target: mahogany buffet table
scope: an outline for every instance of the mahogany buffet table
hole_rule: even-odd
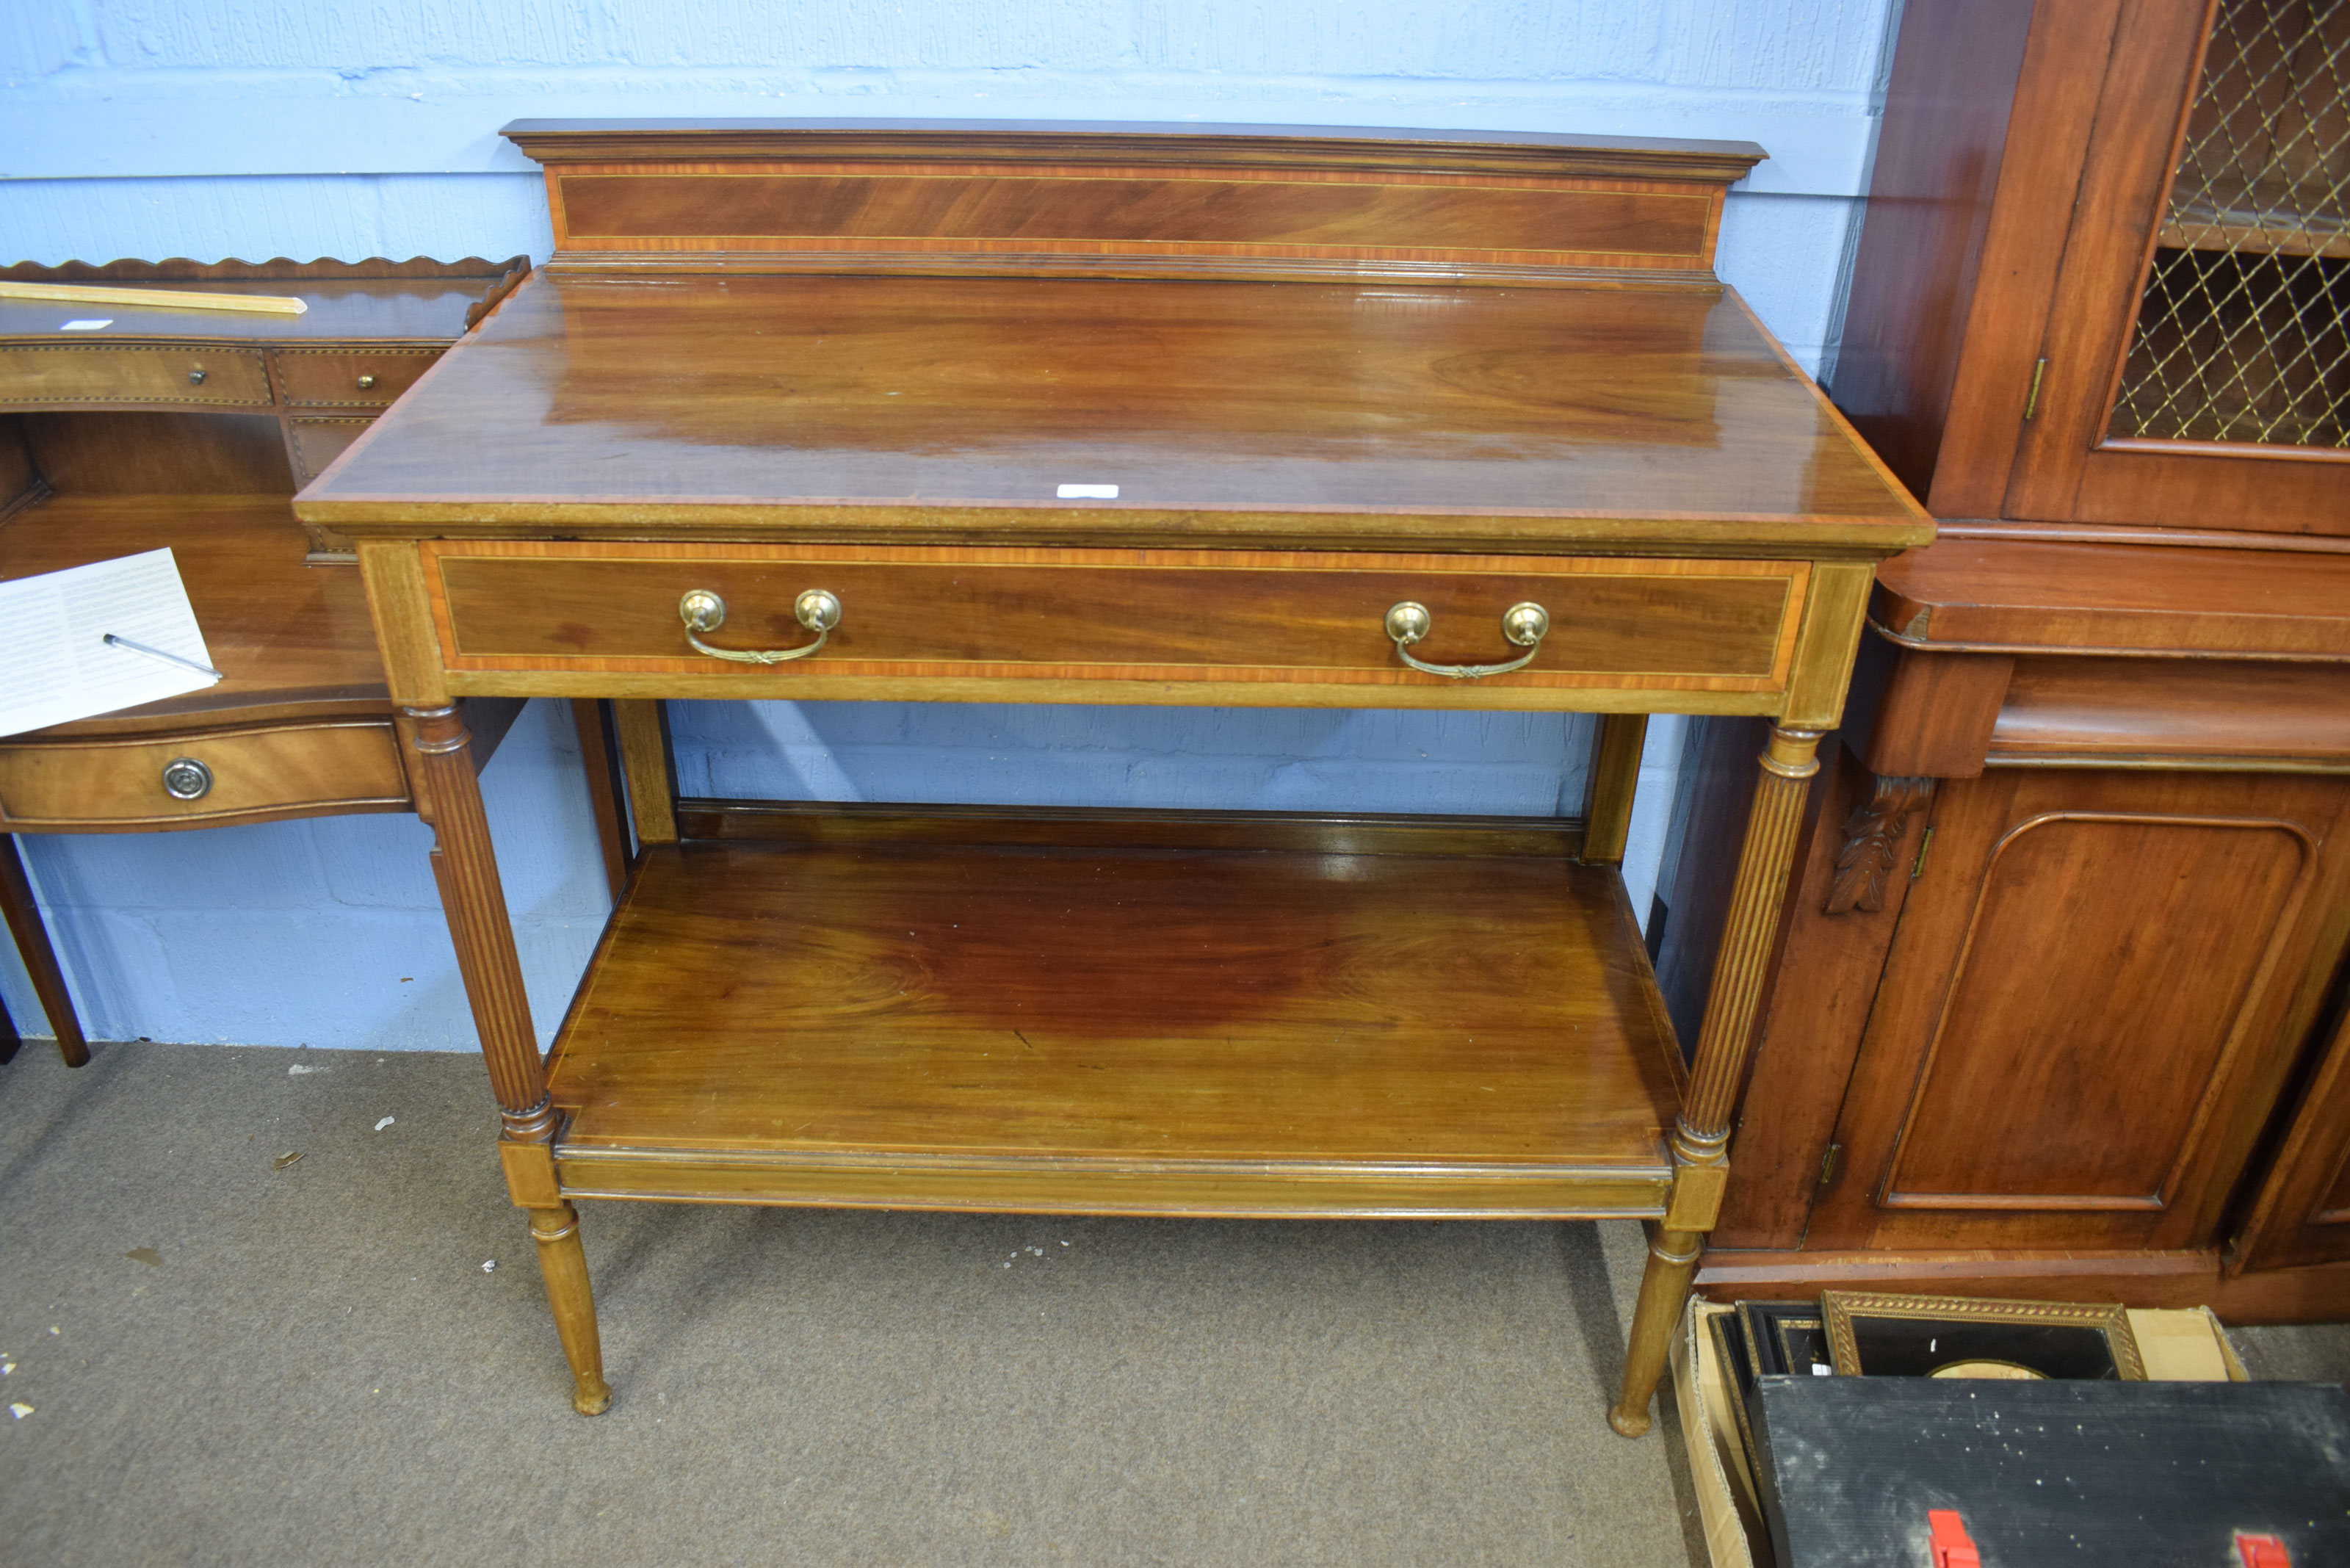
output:
[[[527,1210],[583,1414],[608,1405],[576,1198],[1143,1215],[1643,1220],[1654,1228],[1614,1426],[1638,1436],[1723,1182],[1730,1117],[1816,740],[1837,721],[1877,562],[1931,537],[1930,524],[1711,268],[1724,190],[1762,154],[1752,145],[1502,134],[1003,124],[519,122],[505,132],[546,167],[556,254],[296,500],[301,517],[355,540],[391,684],[429,774],[441,886],[504,1122],[499,1146],[514,1200]],[[659,701],[680,697],[1438,708],[1600,712],[1590,805],[1579,821],[853,806],[677,799]],[[640,858],[550,1054],[538,1054],[457,700],[537,694],[616,699]],[[1617,873],[1648,711],[1764,715],[1773,720],[1709,1011],[1685,1068]]]

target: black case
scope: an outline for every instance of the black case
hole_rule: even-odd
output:
[[[1750,1407],[1760,1488],[1779,1568],[1929,1568],[1928,1511],[1956,1509],[1981,1552],[1983,1568],[2227,1568],[2241,1561],[2233,1545],[2237,1532],[2279,1537],[2297,1568],[2350,1563],[2350,1397],[2340,1386],[2316,1384],[1880,1378],[1764,1375],[1756,1379]]]

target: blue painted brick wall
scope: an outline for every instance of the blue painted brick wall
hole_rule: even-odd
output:
[[[1753,139],[1773,154],[1730,199],[1720,268],[1810,369],[1828,361],[1892,0],[1491,0],[1444,5],[1387,0],[421,0],[325,6],[301,0],[14,0],[0,8],[0,259],[546,254],[550,245],[536,169],[494,133],[520,116],[944,116],[1482,128]],[[825,798],[1505,813],[1575,808],[1590,721],[1521,715],[761,703],[680,706],[672,718],[688,791]],[[473,1035],[412,818],[358,817],[183,834],[26,839],[30,863],[87,1022],[99,1037],[400,1048],[466,1045]],[[484,778],[541,1032],[558,1020],[607,907],[566,709],[535,702]],[[1653,724],[1626,876],[1643,910],[1661,847],[1681,724]],[[0,994],[34,1031],[40,1017],[14,956],[0,953]]]

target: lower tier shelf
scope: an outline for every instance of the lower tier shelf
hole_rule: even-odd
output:
[[[905,1208],[1206,1215],[1553,1218],[1662,1214],[1672,1169],[1666,1137],[1679,1104],[1679,1060],[1617,872],[1572,858],[1573,835],[1332,824],[1324,832],[1210,819],[1189,846],[1171,819],[1029,816],[993,835],[978,817],[868,813],[779,818],[778,836],[650,847],[611,924],[549,1061],[558,1179],[571,1196]]]

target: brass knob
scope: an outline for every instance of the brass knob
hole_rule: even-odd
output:
[[[842,614],[841,602],[833,593],[818,588],[803,591],[795,600],[795,617],[805,628],[820,632],[827,632],[839,624]]]
[[[723,625],[728,610],[721,596],[708,590],[697,589],[690,591],[681,597],[679,607],[681,618],[689,629],[694,632],[713,631]]]
[[[206,380],[206,372],[200,368],[188,372],[187,379],[191,385],[201,385]]]
[[[1519,602],[1506,610],[1502,621],[1505,639],[1515,646],[1529,647],[1536,646],[1548,632],[1550,621],[1546,611],[1541,605],[1531,602]]]
[[[204,763],[194,758],[182,757],[168,761],[161,772],[161,783],[167,794],[176,800],[196,801],[208,794],[213,784],[213,774]]]
[[[371,389],[375,387],[377,379],[373,374],[360,374],[357,379],[357,385],[359,389],[364,390]]]
[[[1385,617],[1385,629],[1391,639],[1400,646],[1416,644],[1426,637],[1432,625],[1431,616],[1426,607],[1415,601],[1402,601],[1391,607]]]

